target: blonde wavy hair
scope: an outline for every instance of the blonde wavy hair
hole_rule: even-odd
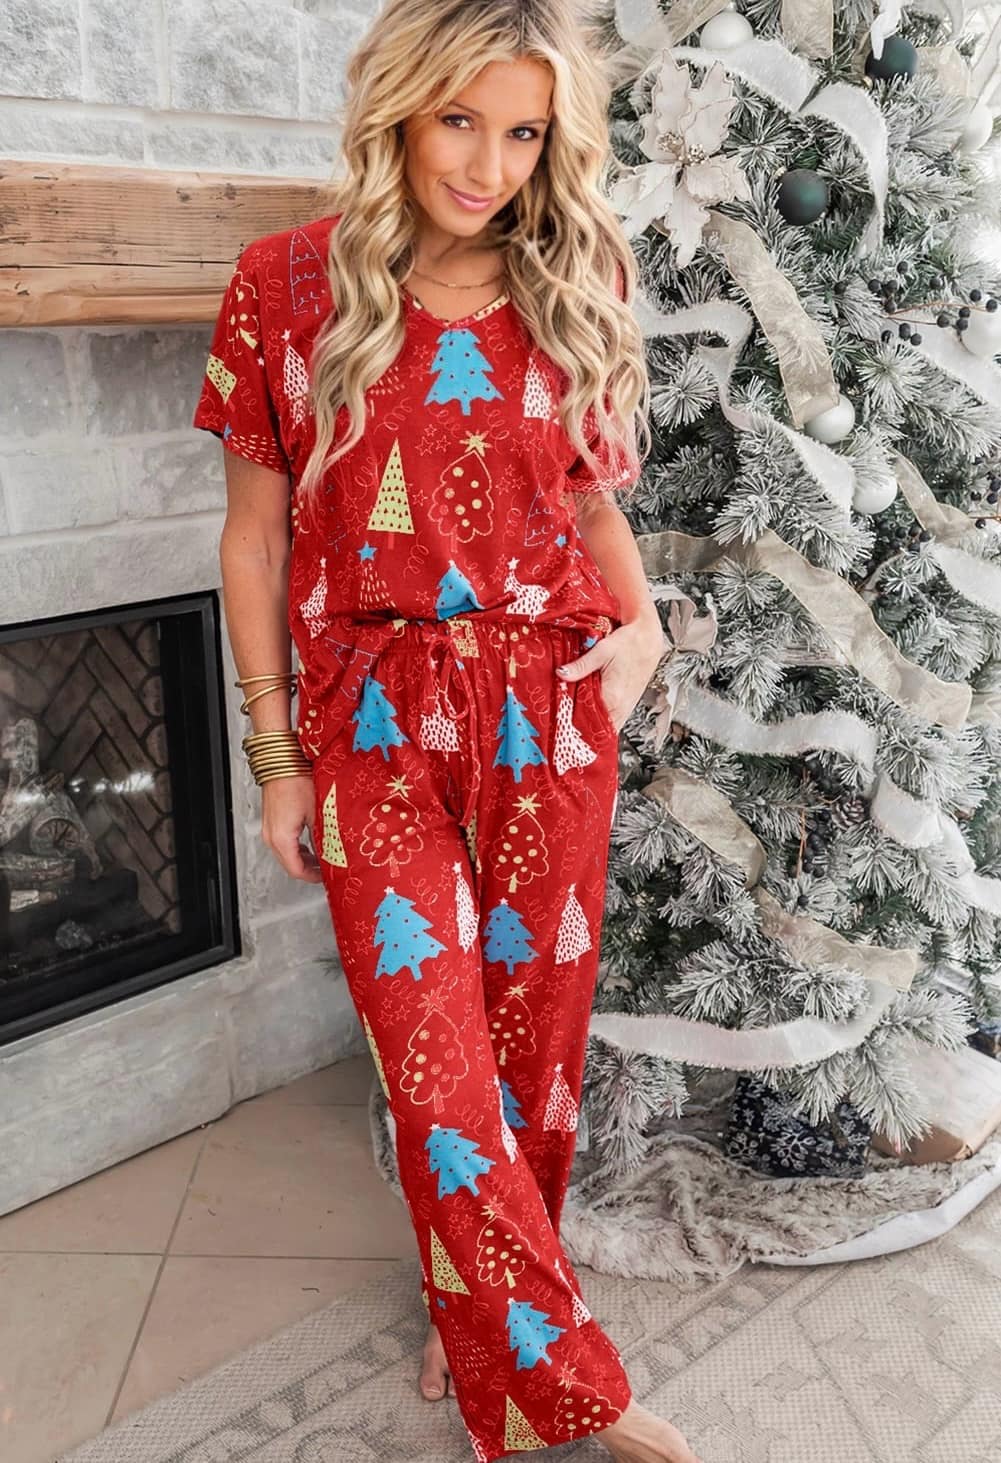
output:
[[[442,106],[489,63],[531,58],[548,65],[553,75],[552,117],[536,167],[514,197],[484,226],[482,243],[502,251],[508,282],[506,288],[533,340],[570,379],[559,407],[561,426],[589,470],[610,477],[589,448],[586,420],[617,466],[641,464],[649,452],[649,386],[642,335],[630,306],[638,278],[634,255],[602,190],[615,163],[606,126],[611,89],[603,70],[596,30],[575,11],[574,0],[388,0],[346,66],[347,102],[340,112],[345,176],[332,181],[332,214],[342,216],[331,232],[327,265],[333,309],[315,337],[310,366],[310,403],[315,418],[316,442],[302,473],[298,490],[315,505],[325,469],[357,445],[365,429],[365,392],[387,371],[402,347],[405,328],[400,284],[412,269],[417,211],[405,181],[404,119]],[[335,421],[342,406],[347,408],[349,430],[334,447]]]

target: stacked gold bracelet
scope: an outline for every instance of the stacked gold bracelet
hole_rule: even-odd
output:
[[[295,729],[290,728],[249,734],[243,738],[242,745],[255,781],[259,785],[278,777],[311,775],[311,764],[304,754]],[[250,682],[267,681],[271,683],[244,700],[240,710],[249,715],[249,706],[255,700],[273,690],[288,688],[291,696],[296,694],[296,678],[293,672],[246,677],[234,682],[241,689]]]

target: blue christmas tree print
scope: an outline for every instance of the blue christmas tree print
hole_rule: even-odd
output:
[[[507,1082],[501,1078],[501,1085],[503,1100],[503,1111],[505,1120],[512,1129],[527,1127],[527,1123],[520,1111],[520,1103]]]
[[[478,1142],[463,1137],[458,1128],[441,1127],[435,1122],[425,1144],[429,1157],[430,1171],[439,1177],[438,1198],[457,1192],[460,1186],[465,1186],[475,1195],[480,1195],[475,1180],[495,1164],[495,1160],[477,1153]]]
[[[517,1369],[533,1368],[542,1360],[552,1366],[552,1359],[547,1353],[546,1347],[558,1340],[566,1329],[548,1324],[548,1313],[537,1310],[527,1301],[516,1301],[510,1297],[507,1322],[510,1349],[518,1352]]]
[[[502,398],[502,394],[487,375],[494,369],[480,349],[477,335],[467,327],[445,331],[438,337],[438,348],[431,369],[440,373],[425,399],[425,404],[459,401],[464,415],[469,415],[473,399],[486,401]]]
[[[508,685],[504,706],[495,735],[500,741],[492,766],[505,765],[512,769],[515,781],[520,783],[523,769],[527,764],[535,765],[545,763],[546,759],[542,749],[531,739],[539,734],[539,729],[532,724],[526,714],[524,705],[519,701],[512,688]]]
[[[527,930],[519,913],[504,898],[490,911],[483,933],[483,955],[488,962],[501,962],[506,963],[508,974],[513,974],[515,964],[525,963],[537,957],[537,952],[530,946],[531,933]]]
[[[395,974],[407,966],[415,980],[423,979],[420,963],[441,953],[446,947],[429,933],[431,922],[418,912],[412,900],[396,893],[391,886],[387,886],[385,894],[376,911],[376,928],[372,946],[382,946],[374,978],[387,974]]]
[[[351,719],[358,724],[353,744],[353,750],[369,750],[378,746],[387,762],[389,759],[388,747],[410,740],[395,723],[396,709],[386,696],[383,684],[368,673],[363,683],[359,704]]]
[[[453,560],[449,560],[449,568],[439,581],[439,595],[436,604],[437,619],[442,620],[470,610],[483,608],[477,598],[472,586],[467,578],[456,566]]]

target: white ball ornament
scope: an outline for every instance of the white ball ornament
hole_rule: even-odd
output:
[[[701,46],[706,49],[722,51],[738,47],[754,37],[753,28],[743,15],[731,10],[723,10],[708,20],[701,30],[699,38]]]
[[[853,506],[858,513],[865,515],[874,515],[882,512],[897,498],[898,488],[897,480],[889,475],[863,481],[857,479],[856,486],[853,496]]]
[[[974,103],[965,120],[959,139],[960,150],[967,153],[975,152],[983,146],[991,136],[993,131],[994,115],[984,103],[978,100]]]
[[[839,401],[834,407],[821,412],[807,420],[803,427],[804,432],[816,440],[826,444],[831,444],[840,441],[850,433],[855,423],[855,413],[853,404],[839,391]]]
[[[981,309],[971,309],[966,330],[959,333],[959,338],[968,352],[982,359],[991,357],[1001,352],[1001,308],[991,312]]]

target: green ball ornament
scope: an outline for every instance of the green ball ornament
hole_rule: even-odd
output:
[[[915,75],[918,65],[918,53],[913,44],[900,35],[891,35],[884,40],[881,56],[877,58],[871,51],[866,59],[865,68],[866,75],[885,80],[900,76],[910,79]]]
[[[795,169],[785,173],[781,178],[776,201],[777,208],[787,222],[798,225],[810,224],[822,216],[828,207],[829,193],[827,185],[822,177],[811,169]]]

